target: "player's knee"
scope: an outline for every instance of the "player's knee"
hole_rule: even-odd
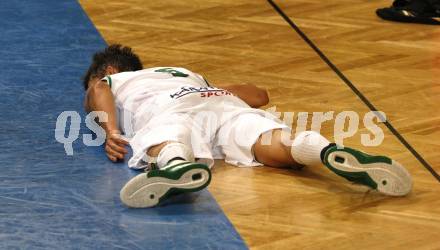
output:
[[[253,147],[253,151],[255,159],[259,162],[265,165],[271,166],[276,163],[276,156],[275,158],[271,151],[273,150],[273,145],[264,145],[266,144],[262,143],[262,140],[261,135],[259,139],[257,142]]]
[[[281,136],[283,132],[280,130],[273,130],[270,141],[265,141],[265,133],[258,139],[253,148],[255,158],[259,162],[265,165],[275,167],[286,167],[295,164],[290,154],[289,146],[288,148],[282,143]]]

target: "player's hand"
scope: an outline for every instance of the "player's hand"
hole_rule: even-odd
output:
[[[125,153],[126,155],[128,151],[125,148],[126,145],[128,145],[128,142],[121,138],[121,137],[119,132],[111,132],[113,133],[108,133],[107,136],[105,146],[105,150],[108,157],[111,161],[116,162],[124,159]]]

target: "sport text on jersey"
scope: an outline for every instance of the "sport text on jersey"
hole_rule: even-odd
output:
[[[173,94],[170,94],[170,98],[177,99],[189,94],[198,93],[200,93],[200,97],[222,96],[229,95],[233,95],[232,93],[226,90],[217,88],[215,87],[181,87],[181,89]]]

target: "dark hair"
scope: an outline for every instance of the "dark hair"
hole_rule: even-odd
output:
[[[83,84],[86,91],[88,87],[88,83],[92,77],[105,77],[105,71],[107,66],[112,66],[116,68],[119,72],[130,71],[134,71],[143,69],[142,64],[138,56],[134,53],[130,47],[123,46],[119,44],[113,44],[101,51],[96,52],[93,56],[93,60],[87,72],[83,78]]]

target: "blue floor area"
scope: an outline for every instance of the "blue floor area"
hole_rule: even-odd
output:
[[[181,196],[159,207],[150,209],[128,209],[119,201],[119,190],[128,179],[137,173],[127,168],[126,163],[114,164],[107,160],[101,147],[86,147],[82,141],[82,135],[90,132],[85,128],[82,107],[83,91],[80,78],[87,68],[92,52],[105,47],[105,43],[77,2],[72,0],[9,0],[0,2],[0,73],[0,222],[0,249],[208,249],[245,249],[245,245],[208,191]],[[82,118],[80,136],[74,143],[72,156],[67,156],[62,145],[55,140],[55,126],[57,117],[62,111],[79,111]]]

